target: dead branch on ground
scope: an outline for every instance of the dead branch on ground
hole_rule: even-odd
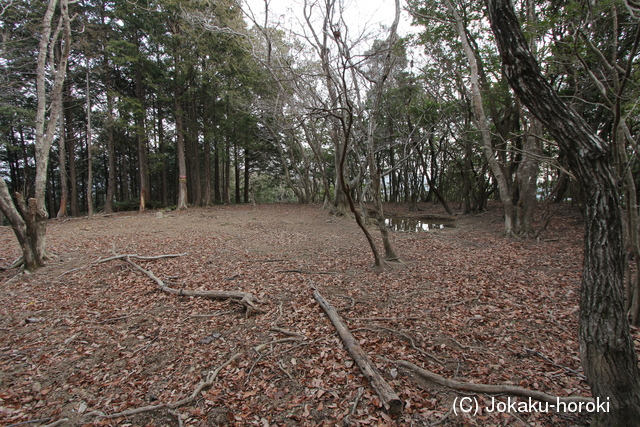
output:
[[[163,404],[153,405],[131,409],[116,413],[107,415],[98,411],[90,412],[84,416],[97,416],[98,418],[111,419],[130,416],[142,413],[163,409],[168,409],[169,411],[188,404],[197,399],[202,391],[212,386],[220,371],[231,363],[243,354],[243,352],[237,352],[225,362],[213,371],[210,371],[207,376],[206,380],[200,382],[190,396],[176,402],[168,404]]]
[[[374,390],[378,395],[383,406],[389,413],[396,414],[400,413],[403,408],[403,403],[389,384],[385,381],[362,348],[342,321],[335,308],[319,293],[315,288],[313,294],[314,298],[327,314],[332,323],[336,329],[345,346],[365,377],[370,383]]]
[[[153,256],[142,256],[135,254],[116,254],[115,256],[104,259],[100,258],[92,263],[96,264],[101,263],[117,259],[122,259],[133,258],[141,260],[154,260],[166,258],[172,258],[179,257],[187,255],[187,253],[182,253],[180,254],[172,254]]]
[[[530,398],[540,401],[556,404],[557,402],[568,403],[591,403],[595,401],[591,398],[579,396],[562,397],[558,397],[542,392],[509,385],[496,385],[473,383],[469,383],[447,379],[440,375],[426,370],[410,362],[400,360],[392,361],[400,366],[417,374],[422,378],[452,389],[491,394],[507,394]]]
[[[255,306],[255,304],[262,302],[250,293],[237,291],[218,291],[214,290],[206,291],[200,291],[176,289],[165,285],[163,281],[156,276],[149,270],[147,270],[135,263],[127,256],[124,257],[118,256],[110,259],[122,259],[131,265],[136,269],[155,281],[161,291],[177,295],[199,297],[211,299],[228,299],[239,304],[244,306],[246,310],[247,317],[253,312],[258,313],[265,313],[265,311]]]
[[[278,273],[290,273],[309,274],[330,275],[337,274],[336,272],[332,272],[314,271],[305,270],[297,269],[290,269],[288,270],[280,270],[275,272]]]

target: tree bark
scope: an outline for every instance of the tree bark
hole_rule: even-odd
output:
[[[183,118],[183,112],[181,102],[176,95],[175,106],[176,134],[177,136],[177,153],[179,182],[178,193],[178,198],[177,209],[183,209],[187,208],[188,201],[187,194],[187,177],[185,153],[184,131]]]
[[[504,230],[507,235],[512,235],[514,226],[514,209],[509,182],[495,154],[491,141],[491,135],[483,105],[482,95],[480,88],[477,59],[467,37],[466,29],[460,16],[454,6],[447,0],[447,6],[454,17],[457,31],[460,38],[466,55],[469,62],[471,73],[471,90],[476,124],[480,132],[482,137],[484,153],[491,169],[493,175],[497,182],[500,198],[503,205],[505,221],[504,224]]]
[[[89,59],[86,58],[86,96],[87,98],[86,102],[87,113],[87,186],[86,191],[88,218],[91,219],[93,215],[93,196],[92,192],[93,186],[93,173],[92,150],[92,134],[91,111],[90,83],[89,80]]]
[[[403,409],[403,405],[402,401],[391,387],[380,374],[367,355],[348,329],[344,324],[336,310],[316,289],[313,294],[314,298],[323,309],[336,329],[345,346],[365,377],[370,383],[372,387],[379,397],[382,404],[386,411],[393,414],[397,414],[401,413]]]
[[[584,261],[580,307],[580,329],[579,336],[581,357],[585,373],[594,397],[611,403],[611,411],[596,413],[591,425],[604,426],[636,426],[640,417],[640,378],[634,346],[624,308],[624,259],[620,199],[608,148],[582,117],[565,103],[542,76],[540,68],[530,51],[510,1],[506,0],[487,0],[491,24],[502,58],[504,75],[519,98],[546,127],[567,155],[570,168],[578,180],[582,190],[585,225]]]
[[[57,218],[65,218],[67,213],[68,193],[68,188],[66,164],[66,154],[64,124],[64,115],[61,113],[59,120],[59,125],[60,129],[58,142],[59,156],[59,168],[61,192],[59,209],[57,214]]]

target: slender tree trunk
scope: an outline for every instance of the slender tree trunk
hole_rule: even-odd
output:
[[[491,135],[484,109],[478,73],[478,63],[474,52],[468,40],[466,29],[462,20],[455,7],[447,0],[447,6],[455,19],[456,29],[460,38],[470,66],[471,74],[470,78],[475,120],[477,126],[482,136],[483,146],[484,152],[490,167],[493,175],[497,182],[501,201],[503,205],[505,221],[504,226],[504,230],[507,235],[512,235],[514,228],[514,209],[510,186],[506,176],[495,154],[491,141]]]
[[[68,189],[66,163],[66,154],[64,124],[64,115],[61,113],[59,121],[59,129],[60,129],[58,142],[59,156],[59,167],[60,179],[61,193],[59,209],[57,215],[58,219],[66,217],[66,212],[68,200]]]
[[[92,192],[93,186],[93,172],[92,149],[92,134],[91,111],[90,85],[89,80],[89,61],[86,57],[86,93],[87,101],[86,99],[87,117],[87,186],[86,191],[88,218],[91,219],[93,215],[93,196]]]
[[[234,146],[234,165],[235,187],[235,204],[239,204],[241,199],[240,197],[241,179],[240,175],[239,156],[237,142]]]
[[[214,199],[215,203],[221,203],[221,182],[220,169],[221,171],[220,164],[220,143],[217,137],[214,141],[214,166],[213,164],[214,170]]]
[[[181,102],[176,95],[175,106],[176,134],[177,140],[177,152],[179,183],[177,209],[183,209],[187,208],[188,201],[187,194],[187,174],[185,152],[184,130],[183,119],[183,111]]]
[[[540,69],[529,49],[510,0],[487,0],[491,24],[503,60],[503,71],[509,83],[522,102],[546,127],[567,155],[570,167],[580,184],[584,201],[585,237],[584,262],[580,306],[580,352],[585,373],[594,397],[610,404],[610,411],[595,413],[592,425],[603,426],[636,426],[640,417],[640,377],[635,350],[624,308],[624,258],[620,198],[607,146],[581,117],[563,101],[543,77]]]
[[[136,132],[138,147],[138,165],[139,187],[139,211],[144,213],[146,205],[150,198],[149,184],[148,145],[148,140],[146,132],[145,117],[146,111],[143,87],[142,68],[142,63],[137,63],[135,73],[135,90],[136,98],[139,104],[135,113],[136,123]],[[140,41],[138,37],[136,44],[138,54],[140,54],[139,45]]]
[[[248,151],[245,147],[244,152],[244,203],[249,203],[250,183],[250,160]]]
[[[113,111],[113,95],[111,94],[112,82],[107,60],[105,55],[104,65],[105,81],[105,88],[107,104],[107,114],[105,130],[107,141],[108,164],[107,187],[104,209],[105,213],[112,213],[116,190],[117,183],[116,180],[116,157],[114,139],[114,134],[113,130],[115,122]]]

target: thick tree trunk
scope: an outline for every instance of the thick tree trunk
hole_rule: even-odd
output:
[[[43,265],[46,258],[45,233],[48,214],[45,204],[50,148],[57,128],[62,107],[62,92],[70,46],[70,22],[68,12],[68,0],[60,0],[60,25],[52,35],[52,22],[58,0],[50,0],[43,19],[38,51],[36,78],[37,107],[35,121],[35,154],[36,164],[35,197],[28,200],[28,207],[21,194],[17,193],[15,203],[11,198],[4,180],[0,177],[0,209],[7,217],[14,231],[23,252],[22,259],[26,270],[33,270]],[[58,60],[49,64],[52,71],[53,83],[47,96],[46,74],[47,70],[47,57]],[[57,56],[54,47],[62,31],[63,37],[63,47]],[[47,98],[51,102],[47,106]],[[47,122],[47,109],[49,113]]]
[[[510,0],[487,0],[491,23],[502,57],[504,73],[510,85],[529,110],[540,119],[567,155],[570,167],[580,184],[584,201],[585,236],[584,261],[580,308],[580,349],[583,366],[594,397],[610,403],[610,411],[596,413],[592,425],[605,426],[636,426],[640,417],[640,378],[634,346],[624,308],[624,259],[620,199],[608,150],[604,143],[582,118],[565,103],[542,76],[540,69],[528,47]]]

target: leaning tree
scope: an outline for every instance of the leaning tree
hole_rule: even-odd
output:
[[[585,224],[583,273],[580,306],[580,329],[579,336],[581,359],[593,396],[611,404],[610,411],[597,413],[591,425],[614,426],[636,426],[640,417],[640,378],[634,346],[624,308],[624,259],[620,197],[608,147],[579,114],[565,103],[542,75],[540,68],[529,48],[510,0],[487,0],[490,20],[502,58],[503,72],[511,87],[523,103],[545,126],[567,156],[570,167],[580,184],[583,198],[583,211]]]

